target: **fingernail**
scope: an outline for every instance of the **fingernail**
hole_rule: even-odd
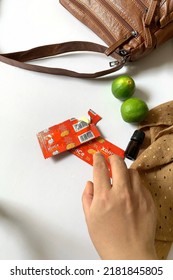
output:
[[[103,157],[102,152],[101,154],[98,150],[93,156],[94,161],[96,158]]]
[[[115,154],[111,155],[108,157],[109,162],[112,158],[121,158],[119,155]]]
[[[103,156],[101,152],[97,151],[94,155],[95,156]]]

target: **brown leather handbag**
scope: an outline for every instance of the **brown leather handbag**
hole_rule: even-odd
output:
[[[34,71],[52,74],[86,78],[95,78],[112,73],[120,69],[128,61],[134,61],[152,52],[157,47],[166,41],[173,37],[173,0],[60,0],[60,2],[66,9],[87,26],[106,42],[107,46],[97,44],[90,42],[76,41],[44,46],[39,47],[25,51],[0,55],[0,61],[22,68]],[[107,56],[111,56],[116,60],[111,63],[109,69],[93,73],[80,73],[65,69],[57,68],[52,68],[36,65],[27,64],[26,62],[35,59],[52,56],[73,51],[89,51],[102,53]]]

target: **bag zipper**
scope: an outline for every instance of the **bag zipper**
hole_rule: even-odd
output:
[[[110,11],[109,12],[113,15],[115,15],[117,19],[121,22],[122,25],[126,27],[127,30],[132,31],[133,31],[133,28],[124,20],[112,6],[107,2],[103,0],[96,0],[99,2],[104,6],[105,6],[106,9]]]
[[[99,26],[100,29],[103,30],[104,34],[108,37],[109,41],[111,41],[111,42],[115,40],[114,36],[112,34],[104,25],[88,8],[87,10],[87,7],[81,3],[80,3],[76,1],[74,1],[73,5],[77,7],[82,11],[83,11],[91,18],[93,22],[95,22],[96,25]]]
[[[123,37],[117,41],[108,48],[106,49],[105,54],[108,56],[112,53],[119,47],[127,41],[131,39],[132,38],[136,38],[138,36],[138,32],[132,28],[132,26],[128,24],[128,22],[124,20],[112,6],[107,2],[103,0],[96,0],[99,2],[114,16],[117,18],[122,25],[123,26],[128,30],[127,34]],[[125,50],[120,50],[120,55],[124,56],[128,54],[127,53]]]
[[[136,0],[137,3],[142,7],[143,11],[147,12],[148,10],[147,6],[140,0]]]
[[[133,31],[130,31],[123,37],[117,41],[105,50],[105,54],[108,56],[110,55],[118,48],[123,44],[128,41],[132,38],[134,38],[138,36],[138,33],[136,31],[132,30]],[[128,54],[126,50],[122,49],[120,51],[119,49],[119,54],[122,56],[126,56]]]
[[[123,37],[119,40],[114,43],[109,47],[106,49],[105,54],[108,56],[112,53],[121,45],[133,37],[137,37],[138,35],[138,34],[117,12],[116,15],[119,20],[122,24],[124,26],[125,26],[128,31],[128,33]],[[112,34],[98,18],[84,5],[82,3],[75,1],[76,2],[72,4],[77,7],[86,13],[92,20],[94,22],[99,26],[101,30],[103,30],[106,35],[107,33],[107,36],[111,42],[114,42],[115,40],[114,36]],[[113,9],[111,11],[114,15],[114,9],[109,5],[108,6]],[[120,54],[124,56],[125,56],[126,53],[124,52]],[[105,5],[105,1],[101,1],[102,4]],[[107,6],[106,7],[107,9]]]

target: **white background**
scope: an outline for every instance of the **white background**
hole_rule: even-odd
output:
[[[0,259],[99,259],[88,235],[82,208],[81,198],[86,180],[92,180],[92,167],[69,153],[45,160],[42,155],[36,136],[39,131],[72,117],[79,117],[86,115],[90,108],[102,116],[99,127],[105,138],[124,149],[125,149],[132,133],[138,127],[126,123],[121,119],[120,112],[121,103],[112,96],[111,89],[111,82],[115,76],[111,76],[94,80],[79,79],[35,73],[19,69],[0,63]],[[59,4],[58,0],[0,0],[0,53],[23,50],[42,45],[74,40],[83,40],[104,43],[96,35],[71,15]],[[173,40],[171,40],[147,57],[126,67],[117,74],[127,73],[133,77],[137,87],[135,95],[144,99],[147,103],[150,109],[162,103],[172,99],[173,89],[172,79],[173,75]],[[69,55],[59,58],[38,62],[43,65],[58,67],[69,67],[70,69],[93,72],[109,67],[109,59],[99,55],[79,54],[81,55]],[[169,259],[173,258],[173,253],[169,252]]]

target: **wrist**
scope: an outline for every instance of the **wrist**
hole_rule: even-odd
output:
[[[125,249],[113,251],[112,249],[112,251],[104,252],[103,254],[99,254],[101,259],[104,260],[158,260],[158,257],[156,253],[155,248],[150,249],[150,250],[140,248],[142,249],[140,251],[135,249],[131,250],[130,251]]]

